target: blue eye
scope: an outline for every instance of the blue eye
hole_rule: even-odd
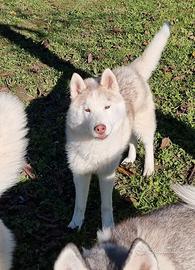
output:
[[[104,110],[105,109],[106,110],[110,108],[112,106],[108,105],[110,106],[105,106]]]

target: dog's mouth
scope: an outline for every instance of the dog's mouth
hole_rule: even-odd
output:
[[[109,136],[105,134],[101,134],[103,135],[99,135],[94,138],[98,139],[103,140],[107,138]]]

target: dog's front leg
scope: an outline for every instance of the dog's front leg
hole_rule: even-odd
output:
[[[85,214],[87,200],[89,189],[91,175],[89,174],[85,174],[87,175],[73,175],[73,179],[75,186],[75,194],[76,198],[75,199],[75,204],[74,213],[71,221],[68,226],[69,228],[73,229],[77,228],[80,229],[83,223],[84,218]]]
[[[114,225],[113,214],[112,199],[112,195],[115,177],[115,172],[112,172],[112,173],[108,175],[106,174],[99,174],[99,180],[101,196],[101,210],[102,224],[102,228],[113,227]]]

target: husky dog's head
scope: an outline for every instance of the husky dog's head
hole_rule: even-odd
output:
[[[83,257],[75,245],[69,244],[64,248],[55,263],[54,270],[159,270],[157,260],[155,256],[149,247],[144,241],[140,239],[136,239],[132,244],[129,249],[122,247],[113,242],[100,243],[90,250],[85,251]]]
[[[83,80],[78,74],[74,73],[71,79],[70,86],[71,102],[69,110],[67,117],[68,121],[67,122],[71,129],[79,128],[80,132],[93,138],[98,139],[104,139],[120,126],[122,120],[123,121],[126,114],[126,108],[124,100],[121,95],[119,91],[119,87],[115,76],[110,69],[106,69],[103,73],[99,81],[95,79],[91,78]]]

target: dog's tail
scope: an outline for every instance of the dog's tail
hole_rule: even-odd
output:
[[[158,33],[156,34],[151,42],[147,47],[141,56],[138,58],[131,64],[145,80],[149,79],[152,73],[156,68],[161,56],[161,54],[167,42],[168,38],[170,35],[170,28],[168,23],[164,23],[162,27]]]
[[[172,188],[177,195],[186,203],[192,208],[195,209],[195,186],[186,185],[182,186],[178,184],[174,184],[173,186],[172,184]]]
[[[23,105],[18,99],[17,97],[5,93],[1,93],[0,96],[0,195],[7,189],[16,183],[18,175],[24,164],[27,144],[27,140],[25,137],[27,133],[27,127],[26,129],[27,120]]]

